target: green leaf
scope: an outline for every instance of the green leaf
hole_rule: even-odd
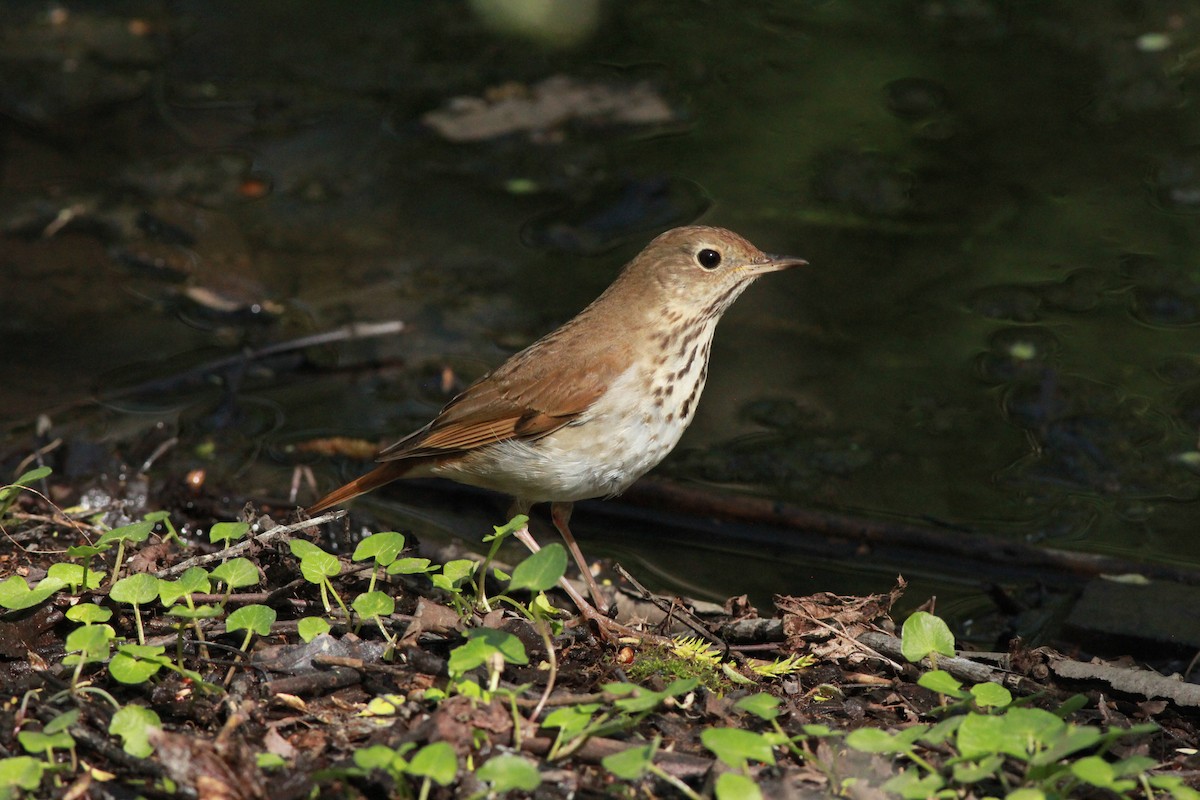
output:
[[[855,749],[866,752],[885,753],[906,753],[911,751],[915,742],[921,738],[928,732],[929,725],[915,724],[906,727],[893,734],[879,729],[869,728],[861,728],[851,732],[846,738],[846,744]]]
[[[482,628],[480,629],[471,629],[468,633],[469,640],[482,640],[486,642],[502,655],[506,663],[521,665],[528,664],[529,660],[524,646],[520,639],[511,633],[496,629]]]
[[[635,684],[621,683],[606,684],[603,688],[606,693],[621,696],[613,704],[620,710],[630,713],[638,713],[654,709],[668,698],[684,694],[695,689],[699,682],[695,677],[687,679],[677,679],[660,692],[655,692]]]
[[[27,471],[15,480],[10,486],[5,488],[23,487],[48,477],[52,473],[52,469],[47,466],[43,465]]]
[[[322,554],[327,555],[329,554],[317,545],[305,539],[289,539],[289,549],[292,554],[298,558],[302,559],[308,556]]]
[[[257,767],[265,770],[276,769],[285,767],[287,762],[280,756],[274,753],[263,752],[256,754],[255,758]]]
[[[654,756],[660,741],[657,737],[654,741],[605,756],[602,760],[603,767],[614,775],[625,780],[636,780],[646,773],[652,764]]]
[[[445,786],[453,782],[457,774],[458,766],[457,757],[453,746],[447,742],[439,741],[428,744],[414,754],[409,764],[408,770],[410,774],[427,777],[439,785]]]
[[[918,680],[918,685],[935,692],[953,697],[960,698],[967,695],[961,690],[962,684],[949,673],[942,670],[932,670],[921,675]]]
[[[65,582],[57,578],[47,577],[40,581],[35,589],[31,589],[23,577],[14,575],[0,583],[0,606],[12,610],[20,610],[33,607],[43,602],[52,595],[66,586]]]
[[[352,561],[360,561],[372,557],[379,566],[386,566],[394,562],[400,552],[405,548],[405,537],[397,532],[379,532],[371,535],[359,542],[352,556]]]
[[[1088,726],[1067,725],[1063,728],[1056,728],[1042,737],[1040,744],[1046,749],[1032,756],[1030,763],[1035,766],[1049,765],[1080,751],[1093,748],[1101,741],[1102,735],[1099,729]]]
[[[124,751],[137,758],[148,758],[154,750],[148,739],[151,730],[161,728],[161,720],[155,711],[136,704],[128,704],[119,709],[113,716],[108,727],[108,733],[121,736]]]
[[[356,765],[365,770],[381,769],[390,770],[394,768],[398,759],[402,770],[407,767],[407,761],[400,757],[394,749],[382,744],[355,749],[353,753],[353,759]]]
[[[67,609],[67,619],[73,622],[83,622],[86,626],[95,622],[106,622],[113,618],[113,609],[99,606],[95,603],[80,603]]]
[[[973,686],[970,691],[976,704],[981,708],[1007,708],[1012,702],[1011,692],[1001,685],[991,682],[985,682]]]
[[[475,773],[477,778],[489,785],[491,792],[500,793],[517,790],[524,791],[532,791],[540,785],[542,780],[537,764],[529,759],[516,755],[502,754],[493,757],[478,768]]]
[[[123,541],[134,543],[142,542],[149,536],[155,526],[154,522],[144,520],[106,531],[94,544],[98,547],[105,547],[111,544]]]
[[[776,763],[771,743],[763,735],[742,729],[732,728],[706,728],[701,735],[702,743],[724,763],[735,769],[743,769],[749,759],[771,765]]]
[[[301,573],[306,580],[314,584],[321,585],[327,578],[341,574],[341,565],[336,557],[323,551],[302,556],[300,562]]]
[[[566,572],[567,556],[564,546],[557,543],[551,543],[521,562],[514,568],[509,586],[510,591],[525,589],[533,592],[544,591],[554,587]]]
[[[73,738],[65,731],[49,734],[39,731],[21,730],[17,735],[18,740],[27,753],[44,753],[57,749],[70,749],[75,743]]]
[[[1041,789],[1033,788],[1019,788],[1005,795],[1005,800],[1047,800],[1046,795]]]
[[[955,735],[964,718],[964,715],[955,715],[940,721],[922,735],[920,740],[924,743],[931,746],[937,746],[946,742]]]
[[[193,594],[198,593],[209,593],[211,590],[211,583],[209,577],[209,573],[202,567],[197,566],[190,568],[177,578],[178,585],[187,593]]]
[[[238,557],[225,562],[212,570],[209,574],[210,580],[222,582],[231,589],[257,585],[260,581],[261,577],[258,569],[252,561],[243,557]]]
[[[744,775],[732,772],[725,772],[718,777],[715,784],[715,794],[716,800],[762,800],[763,796],[761,791],[755,781]]]
[[[209,532],[209,539],[210,543],[222,542],[227,543],[241,538],[247,534],[250,528],[249,522],[218,522],[213,525]]]
[[[1065,718],[1088,705],[1089,700],[1085,694],[1075,694],[1062,703],[1054,712],[1058,717]]]
[[[116,636],[113,628],[107,625],[85,625],[70,632],[67,636],[65,642],[65,648],[68,653],[75,654],[66,657],[63,663],[69,666],[73,666],[81,662],[86,664],[107,659],[111,640]]]
[[[492,656],[498,652],[496,648],[483,638],[475,638],[469,640],[464,644],[451,650],[448,658],[447,667],[450,676],[460,676],[486,663]]]
[[[318,636],[328,632],[331,628],[329,622],[322,617],[302,617],[298,622],[298,633],[304,642],[309,643]]]
[[[160,601],[165,607],[169,607],[186,595],[211,592],[211,583],[209,574],[203,567],[191,567],[174,581],[160,579],[159,590]]]
[[[232,632],[243,630],[248,630],[260,636],[268,635],[277,617],[276,611],[272,608],[261,604],[250,604],[233,611],[226,620],[226,632]]]
[[[431,560],[426,558],[406,557],[395,561],[390,564],[386,571],[388,575],[403,574],[414,574],[423,573],[430,570]]]
[[[134,605],[148,603],[158,598],[159,593],[158,589],[159,579],[148,573],[137,573],[118,580],[112,587],[110,593],[110,598],[116,602]]]
[[[483,537],[484,543],[489,543],[497,539],[501,539],[506,537],[526,526],[529,518],[525,515],[518,514],[503,526],[493,526],[494,533]]]
[[[926,612],[918,611],[911,615],[905,622],[902,629],[901,648],[903,656],[911,662],[915,663],[920,661],[931,653],[936,653],[952,657],[955,655],[953,634],[940,618]]]
[[[542,724],[543,727],[560,729],[562,738],[569,740],[574,738],[587,728],[591,722],[595,713],[601,706],[597,702],[559,708],[549,713]]]
[[[66,585],[71,586],[73,591],[84,584],[85,566],[81,564],[59,562],[50,566],[47,572],[47,577],[62,581]],[[86,570],[87,586],[95,588],[105,579],[107,573],[102,570],[91,570]]]
[[[0,759],[0,791],[9,786],[15,787],[28,791],[36,790],[40,785],[47,762],[42,759],[29,756],[19,756],[10,758]]]
[[[77,722],[81,712],[76,708],[59,714],[43,726],[43,733],[51,734],[66,730]]]
[[[1025,760],[1043,746],[1044,742],[1065,730],[1067,725],[1054,714],[1038,709],[1017,707],[1009,709],[1001,717],[973,713],[966,715],[957,732],[956,743],[961,756],[972,759],[996,753],[1003,753]]]
[[[984,757],[977,761],[967,761],[954,764],[953,769],[953,776],[956,783],[967,784],[993,779],[999,774],[1005,760],[1002,755],[996,754]]]
[[[1073,762],[1070,766],[1071,773],[1078,778],[1094,786],[1102,788],[1111,788],[1116,777],[1112,766],[1100,756],[1088,756]]]
[[[741,698],[735,704],[735,708],[748,712],[764,720],[769,721],[777,718],[781,713],[779,709],[780,701],[772,695],[764,693],[759,693]]]
[[[373,591],[359,594],[352,603],[352,607],[359,616],[365,619],[391,615],[395,610],[395,601],[393,597],[382,591]]]
[[[89,559],[105,551],[108,547],[101,547],[94,545],[74,545],[67,548],[66,555],[71,558]]]
[[[446,585],[441,587],[451,589],[455,588],[467,578],[471,576],[476,568],[476,563],[469,559],[458,559],[450,561],[443,565],[441,575],[444,579]]]
[[[0,512],[6,511],[20,489],[42,479],[51,474],[51,468],[44,466],[40,466],[24,473],[11,484],[4,486],[0,486]]]
[[[187,620],[207,619],[219,616],[223,613],[223,608],[207,604],[191,608],[178,606],[174,606],[167,610],[167,614],[180,619]]]
[[[884,783],[882,789],[900,794],[906,800],[925,800],[934,796],[944,785],[944,779],[938,774],[923,775],[918,769],[907,769]]]
[[[109,664],[109,671],[113,678],[122,683],[133,685],[144,682],[170,663],[163,655],[165,648],[160,645],[125,644],[118,648]]]

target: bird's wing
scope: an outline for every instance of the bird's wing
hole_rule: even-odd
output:
[[[461,453],[510,439],[536,439],[547,435],[577,419],[605,392],[614,373],[611,359],[597,359],[587,374],[568,383],[557,374],[551,374],[540,358],[527,358],[508,363],[468,388],[452,400],[430,424],[381,451],[379,461],[446,456]]]

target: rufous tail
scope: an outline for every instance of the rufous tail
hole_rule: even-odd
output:
[[[324,496],[313,505],[306,509],[305,513],[311,516],[331,507],[343,504],[358,496],[371,491],[404,476],[414,465],[412,461],[387,461],[371,471],[349,482]]]

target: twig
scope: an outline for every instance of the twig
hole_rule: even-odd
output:
[[[255,544],[264,544],[292,533],[339,519],[348,514],[344,509],[321,515],[313,519],[276,527],[229,547],[214,553],[198,556],[154,573],[157,578],[168,578],[180,574],[195,566],[199,566],[216,561],[223,561],[248,549]]]

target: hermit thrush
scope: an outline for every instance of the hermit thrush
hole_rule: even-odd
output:
[[[402,477],[437,476],[506,493],[516,499],[513,513],[524,513],[535,503],[550,501],[552,518],[602,609],[603,601],[568,525],[574,500],[617,495],[670,453],[693,418],[706,379],[713,332],[722,314],[760,274],[807,264],[798,258],[768,256],[740,236],[724,229],[697,226],[676,228],[657,237],[628,264],[608,289],[573,319],[515,355],[450,401],[432,422],[380,452],[380,466],[327,495],[306,511],[311,515]]]

